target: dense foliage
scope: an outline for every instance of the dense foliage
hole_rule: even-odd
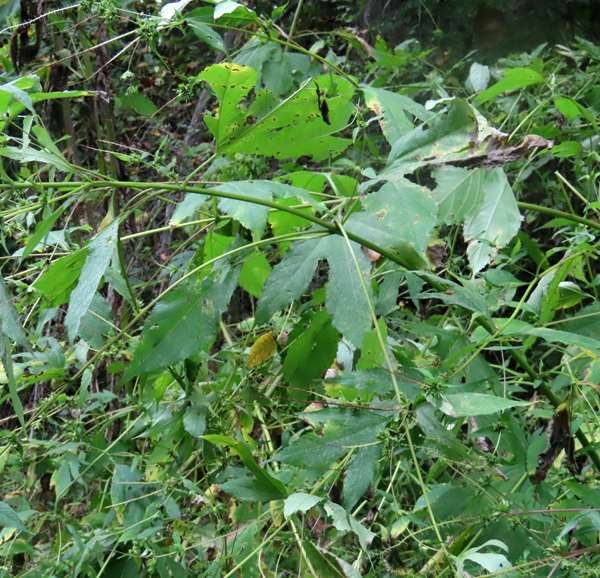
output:
[[[378,35],[350,27],[349,3],[331,1],[251,9],[232,0],[153,5],[106,0],[59,7],[24,1],[3,3],[2,16],[13,26],[1,50],[0,317],[0,484],[0,577],[253,577],[520,576],[595,577],[600,559],[600,432],[597,418],[600,372],[598,139],[600,47],[580,38],[568,45],[544,46],[485,65],[474,52],[457,62],[408,39],[397,45]],[[304,29],[326,12],[334,17],[315,32]]]

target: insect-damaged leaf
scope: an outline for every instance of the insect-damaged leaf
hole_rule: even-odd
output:
[[[257,323],[264,323],[276,312],[287,306],[303,294],[312,278],[319,260],[327,259],[330,267],[330,277],[327,289],[326,307],[332,317],[333,326],[341,332],[355,345],[359,346],[366,332],[370,329],[371,321],[368,303],[360,277],[364,279],[370,298],[373,293],[369,277],[370,264],[356,243],[351,243],[353,252],[357,259],[361,271],[356,270],[356,265],[345,239],[340,236],[329,236],[318,239],[312,239],[292,245],[280,263],[275,266],[265,285],[256,310]]]
[[[367,195],[363,201],[364,211],[352,214],[345,224],[347,230],[399,255],[412,268],[417,269],[428,268],[427,248],[436,219],[437,207],[432,194],[427,188],[419,186],[405,179],[396,179],[387,183],[378,191]]]
[[[198,78],[207,81],[221,102],[214,117],[205,116],[205,122],[216,139],[217,153],[221,155],[238,152],[286,158],[307,155],[323,158],[331,152],[342,152],[352,141],[331,136],[336,132],[346,127],[355,106],[351,101],[355,90],[349,82],[341,78],[336,78],[338,95],[328,100],[330,126],[322,119],[315,87],[305,86],[284,100],[280,100],[268,91],[259,91],[249,110],[237,104],[246,97],[258,80],[258,73],[252,68],[223,62],[207,68]],[[322,90],[332,85],[329,76],[322,76],[317,80]]]
[[[208,278],[203,280],[199,288],[189,285],[183,285],[168,293],[154,308],[143,330],[141,341],[135,350],[132,362],[124,377],[125,381],[139,374],[162,368],[179,362],[201,351],[212,341],[218,326],[220,316],[227,306],[231,295],[236,285],[239,274],[239,267],[226,270],[218,282]]]

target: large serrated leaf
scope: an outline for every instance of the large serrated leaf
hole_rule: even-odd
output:
[[[341,332],[358,347],[361,343],[364,336],[371,326],[370,310],[365,292],[359,275],[363,277],[370,297],[372,293],[369,271],[370,265],[357,244],[351,243],[354,254],[357,258],[360,268],[359,272],[345,239],[340,236],[330,236],[319,239],[312,239],[293,245],[279,264],[275,266],[265,285],[256,310],[257,323],[264,323],[276,312],[287,306],[303,294],[312,278],[319,260],[327,259],[330,266],[330,277],[327,289],[327,309],[333,320],[333,326]]]
[[[135,350],[132,362],[124,377],[128,379],[145,372],[153,371],[179,362],[203,350],[213,339],[218,325],[220,316],[227,306],[231,295],[237,283],[239,268],[228,270],[218,283],[210,279],[204,279],[199,289],[191,285],[183,285],[166,295],[164,299],[157,304],[143,330],[141,341]]]
[[[311,432],[292,443],[274,457],[278,461],[305,468],[329,468],[340,457],[349,452],[352,448],[372,443],[376,438],[379,431],[384,427],[390,417],[374,411],[362,410],[341,409],[334,412],[328,412],[329,424],[317,433]]]
[[[69,337],[72,342],[78,334],[81,318],[86,314],[106,269],[110,263],[117,241],[119,222],[115,221],[105,229],[90,243],[87,258],[80,275],[78,284],[71,294],[69,301],[69,309],[65,319],[65,325],[68,329]]]
[[[304,86],[284,100],[277,99],[269,91],[260,91],[249,110],[238,104],[256,84],[259,74],[252,68],[223,62],[208,68],[198,77],[207,81],[221,102],[214,117],[205,116],[205,121],[217,142],[217,153],[221,155],[236,153],[259,154],[279,158],[298,157],[304,155],[324,157],[331,152],[340,152],[350,144],[349,140],[330,136],[346,127],[354,108],[351,98],[354,92],[352,85],[343,79],[336,78],[339,94],[328,100],[330,124],[326,124],[320,113],[315,86]],[[327,75],[316,80],[324,92],[331,82]],[[282,129],[285,129],[285,138],[282,138]]]
[[[474,273],[479,271],[488,264],[496,249],[506,246],[517,233],[523,218],[520,213],[510,185],[502,168],[497,168],[486,174],[483,185],[484,195],[481,205],[468,215],[465,221],[464,232],[465,239],[471,242],[467,251],[469,262]]]
[[[415,269],[428,268],[427,248],[436,219],[437,206],[430,191],[405,179],[399,179],[387,182],[379,191],[367,195],[363,202],[364,212],[352,214],[345,225],[348,230],[372,242],[401,256],[405,262]]]

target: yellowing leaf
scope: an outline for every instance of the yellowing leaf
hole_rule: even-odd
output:
[[[248,356],[246,363],[246,368],[251,368],[273,357],[277,350],[277,345],[272,332],[262,335],[253,345]]]

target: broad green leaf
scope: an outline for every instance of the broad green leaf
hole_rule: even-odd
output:
[[[288,336],[286,355],[283,365],[283,378],[294,387],[302,389],[309,389],[313,384],[333,363],[337,352],[338,332],[332,325],[330,317],[325,310],[311,312],[307,312]],[[309,326],[305,328],[306,322],[310,322]]]
[[[86,341],[92,348],[99,349],[104,345],[106,337],[111,335],[113,330],[113,313],[110,306],[102,296],[96,293],[93,297],[88,309],[81,319],[78,334],[82,340]]]
[[[544,77],[534,70],[526,68],[503,69],[503,78],[491,87],[477,95],[473,102],[477,105],[479,105],[494,99],[494,98],[507,91],[513,90],[536,84],[545,82]]]
[[[57,500],[64,496],[71,485],[72,479],[68,462],[64,459],[64,455],[57,468],[53,473],[51,477],[51,484],[55,486],[56,492],[56,498]]]
[[[145,116],[153,116],[158,110],[155,104],[147,97],[141,93],[133,93],[135,94],[125,95],[121,97],[122,102],[140,115]]]
[[[373,294],[370,276],[371,265],[358,245],[352,241],[349,245],[343,237],[329,237],[329,245],[326,257],[330,268],[330,279],[327,285],[327,292],[326,307],[332,318],[333,326],[344,335],[344,337],[357,347],[361,344],[366,333],[371,329],[372,323],[368,298],[372,302]],[[356,268],[355,256],[360,269]],[[365,284],[367,291],[367,296],[363,284]]]
[[[220,484],[221,490],[239,500],[251,502],[269,502],[275,500],[282,499],[286,494],[282,495],[280,491],[261,477],[253,477],[248,476],[244,477],[239,477]]]
[[[349,511],[355,506],[358,501],[368,488],[374,476],[381,453],[382,447],[381,443],[362,447],[354,457],[346,474],[343,489],[343,500],[344,508]]]
[[[124,377],[125,381],[135,376],[172,365],[200,352],[211,343],[215,335],[221,314],[226,308],[239,276],[239,268],[227,270],[217,283],[211,279],[204,279],[199,288],[189,284],[184,284],[167,294],[154,308],[143,330],[141,340],[134,352],[131,364]]]
[[[206,200],[208,196],[194,193],[187,193],[184,200],[179,203],[169,222],[169,226],[176,226],[187,221],[196,220],[196,212]]]
[[[262,81],[266,89],[272,92],[275,97],[280,97],[289,92],[292,88],[294,81],[298,74],[300,79],[307,78],[310,65],[310,61],[307,55],[292,51],[284,52],[279,44],[274,52],[273,51],[269,58],[264,64],[262,70]]]
[[[502,168],[497,168],[486,174],[483,185],[484,197],[481,205],[465,218],[464,233],[465,239],[470,242],[467,252],[471,268],[474,274],[489,264],[490,258],[495,254],[496,249],[506,246],[517,233],[523,218],[520,213],[511,187]]]
[[[293,493],[285,500],[284,511],[285,518],[299,511],[305,513],[313,507],[323,501],[324,498],[314,495],[301,492]]]
[[[267,259],[262,253],[258,253],[246,258],[242,267],[238,284],[256,298],[260,298],[264,284],[271,273],[272,269]]]
[[[89,245],[86,261],[81,271],[77,287],[72,291],[69,301],[69,309],[65,319],[65,325],[68,331],[70,340],[73,341],[78,334],[79,327],[81,319],[88,309],[97,290],[105,271],[110,263],[117,241],[119,222],[115,221],[101,232]]]
[[[480,291],[480,287],[475,281],[465,280],[461,280],[462,286],[454,283],[443,280],[444,284],[448,284],[448,289],[443,293],[421,293],[420,298],[436,298],[448,305],[457,305],[475,313],[478,313],[489,318],[489,309],[485,298]]]
[[[428,268],[426,252],[436,220],[437,206],[432,194],[427,188],[419,186],[405,179],[399,179],[386,183],[379,191],[367,195],[363,202],[364,212],[353,213],[345,224],[346,229],[382,247],[400,255],[407,263],[416,268]]]
[[[28,350],[32,350],[23,327],[19,314],[15,306],[15,299],[5,284],[2,275],[0,275],[0,336],[4,335]]]
[[[58,155],[46,150],[34,150],[30,147],[25,151],[17,147],[8,146],[0,148],[0,155],[23,163],[32,162],[37,162],[54,166],[58,169],[69,173],[72,172],[73,168],[64,158],[62,155]]]
[[[224,15],[229,14],[233,12],[239,8],[244,8],[242,5],[232,0],[218,0],[214,12],[214,19],[217,20]]]
[[[376,328],[366,334],[363,340],[361,348],[361,357],[357,364],[357,369],[362,370],[376,368],[383,368],[387,366],[386,356],[382,346],[383,341],[383,347],[387,347],[388,328],[385,320],[381,317],[378,321],[379,332],[381,335],[381,340]]]
[[[9,505],[4,502],[0,502],[0,526],[7,528],[13,528],[19,531],[30,533],[28,529],[24,526],[19,516]]]
[[[444,166],[436,169],[434,175],[437,185],[433,193],[439,206],[438,215],[438,223],[449,224],[455,224],[462,223],[467,216],[473,212],[475,208],[479,207],[484,197],[484,191],[483,184],[486,173],[485,169],[470,170],[451,166]]]
[[[350,144],[349,140],[329,136],[346,127],[354,108],[351,98],[353,94],[352,84],[342,78],[335,79],[341,94],[328,100],[331,125],[326,124],[320,114],[315,86],[304,86],[289,97],[281,101],[269,92],[260,90],[249,110],[237,105],[257,83],[258,73],[249,67],[226,63],[221,63],[208,68],[198,77],[208,82],[220,101],[217,112],[214,116],[205,116],[205,121],[216,140],[218,154],[246,153],[286,158],[294,156],[308,155],[323,158],[331,152],[340,152]],[[325,91],[330,84],[328,75],[316,80]],[[287,138],[281,138],[283,128]]]
[[[469,454],[467,450],[455,436],[452,432],[446,429],[435,416],[435,410],[433,406],[429,404],[425,404],[418,407],[416,414],[417,420],[427,439],[427,443],[431,444],[452,460],[458,461],[469,460],[473,459]]]
[[[262,70],[264,63],[268,61],[279,49],[279,45],[274,42],[267,42],[255,37],[246,43],[235,57],[234,62],[240,65],[250,67],[254,69],[260,74]]]
[[[199,39],[207,44],[212,48],[218,51],[227,51],[225,44],[220,34],[207,25],[202,23],[196,19],[189,15],[185,18],[187,22]]]
[[[555,99],[555,103],[560,113],[570,121],[575,120],[580,114],[579,108],[575,102],[567,98],[561,97]]]
[[[554,156],[560,158],[564,158],[577,155],[583,152],[584,150],[583,146],[579,143],[575,141],[564,141],[560,143],[553,146],[550,152]]]
[[[407,116],[406,112],[414,116],[422,121],[427,121],[435,115],[421,105],[406,96],[383,89],[364,86],[362,88],[365,98],[365,104],[377,115],[382,117],[379,121],[383,133],[390,145],[393,145],[400,137],[414,129],[414,125]]]
[[[82,250],[78,251],[54,261],[44,273],[31,285],[36,289],[42,292],[53,307],[68,302],[71,293],[75,288],[88,254],[89,246]]]
[[[337,413],[337,419],[317,433],[309,432],[290,444],[275,456],[274,460],[303,468],[316,468],[329,469],[335,461],[355,447],[360,447],[375,441],[380,430],[384,428],[390,416],[375,411],[363,410],[340,409]],[[310,412],[314,414],[319,412]]]
[[[518,406],[525,406],[530,405],[526,402],[521,402],[508,399],[480,393],[459,393],[455,394],[446,394],[445,397],[450,403],[454,409],[458,417],[469,416],[487,415],[508,409]]]
[[[185,430],[194,437],[201,437],[204,433],[206,426],[207,408],[205,405],[193,404],[186,409],[183,420],[183,425]]]
[[[280,263],[275,266],[263,289],[263,293],[258,303],[256,311],[256,320],[258,324],[266,323],[275,313],[286,307],[304,293],[314,275],[317,264],[321,259],[325,258],[328,237],[316,239],[311,239],[293,244],[285,255]]]

